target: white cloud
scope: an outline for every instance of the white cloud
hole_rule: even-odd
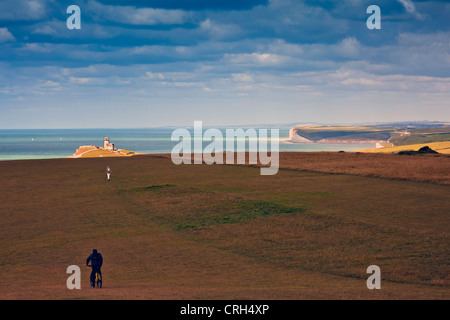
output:
[[[46,80],[48,81],[43,81],[40,83],[40,87],[47,88],[52,88],[59,87],[60,84],[57,82],[52,81],[50,80]]]
[[[0,28],[0,43],[11,42],[11,41],[15,41],[15,37],[11,34],[7,28]]]
[[[318,89],[322,88],[323,90],[336,89],[344,91],[351,90],[358,90],[358,92],[368,91],[381,93],[389,91],[393,92],[416,93],[443,93],[450,92],[450,77],[441,77],[421,76],[398,74],[380,75],[355,69],[350,64],[334,72],[321,72],[301,73],[296,75],[297,82],[310,84],[314,84]]]
[[[98,79],[94,78],[82,77],[69,77],[69,79],[70,83],[75,84],[79,84],[84,85],[89,84],[93,84],[98,82]]]
[[[162,73],[158,73],[146,72],[144,78],[146,80],[164,80],[165,78],[163,74]]]
[[[414,4],[411,0],[396,0],[401,3],[407,12],[414,15],[417,18],[421,20],[425,18],[424,17],[422,14],[418,13]]]
[[[147,8],[138,8],[130,6],[116,6],[104,5],[96,1],[90,1],[87,8],[90,12],[94,12],[95,15],[107,20],[134,25],[146,25],[169,24],[183,24],[189,20],[189,15],[187,12],[180,10],[171,10]]]
[[[212,38],[217,39],[238,38],[242,33],[241,29],[237,25],[233,24],[221,24],[211,21],[209,18],[205,20],[200,24],[200,29],[207,33]]]
[[[346,38],[341,41],[336,47],[336,52],[342,56],[344,57],[351,58],[355,58],[360,57],[361,46],[357,39],[356,39],[352,37],[350,38]]]
[[[236,82],[254,82],[254,80],[252,76],[246,73],[242,73],[238,74],[232,74],[232,79]]]
[[[0,3],[0,20],[37,20],[41,19],[45,17],[47,13],[47,4],[48,0],[2,0]]]
[[[225,54],[224,59],[234,64],[242,64],[247,65],[245,64],[253,65],[270,66],[279,65],[286,62],[290,57],[282,56],[277,54],[265,53],[252,53],[250,54]]]
[[[19,50],[23,51],[37,53],[50,53],[54,51],[56,47],[55,45],[46,43],[27,43]]]
[[[51,35],[55,35],[58,33],[53,28],[48,25],[44,25],[44,26],[36,28],[33,32],[35,34]]]
[[[416,10],[414,3],[411,2],[413,1],[407,0],[396,0],[399,2],[403,5],[406,11],[410,13],[414,13]]]

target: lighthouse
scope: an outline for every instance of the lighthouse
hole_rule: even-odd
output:
[[[110,143],[109,137],[105,137],[104,140],[104,149],[112,151],[114,151],[114,144],[112,143]]]

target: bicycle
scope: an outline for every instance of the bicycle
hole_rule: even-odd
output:
[[[93,285],[91,282],[91,286],[94,287],[96,286],[98,288],[102,288],[102,274],[100,272],[96,272],[95,275],[95,279]],[[91,267],[92,269],[92,266],[91,265],[87,265],[87,267]]]

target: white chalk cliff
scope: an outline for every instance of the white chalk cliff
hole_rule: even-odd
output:
[[[289,140],[290,142],[299,143],[314,143],[314,142],[301,136],[297,133],[298,131],[299,130],[295,128],[291,128],[289,132]]]

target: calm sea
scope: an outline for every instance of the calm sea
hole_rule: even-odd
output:
[[[170,128],[151,128],[147,129],[39,129],[17,130],[0,130],[0,160],[44,159],[57,158],[65,158],[72,155],[80,145],[92,145],[103,146],[103,137],[108,136],[117,148],[130,150],[140,153],[170,153],[172,149],[178,142],[171,142],[171,135],[174,129]],[[371,144],[295,144],[280,142],[280,151],[355,151],[363,149],[374,148],[375,146]],[[287,138],[289,133],[289,128],[280,129],[280,139]]]

